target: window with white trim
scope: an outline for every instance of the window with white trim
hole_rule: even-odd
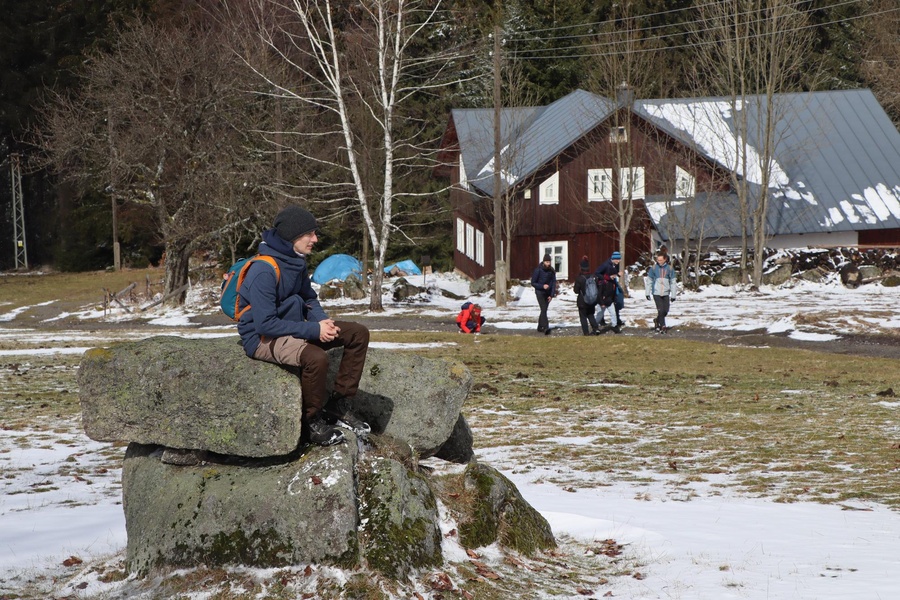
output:
[[[465,224],[463,220],[457,217],[456,222],[456,247],[457,251],[461,253],[465,253]]]
[[[588,169],[588,190],[587,197],[588,201],[611,201],[613,197],[612,194],[612,169]]]
[[[687,198],[695,196],[696,192],[696,184],[694,176],[687,171],[676,165],[675,190],[675,196],[678,198]]]
[[[549,241],[540,243],[539,248],[539,255],[538,262],[542,261],[544,256],[549,254],[551,258],[551,264],[556,272],[558,279],[568,279],[568,241]]]
[[[475,261],[478,265],[483,266],[484,264],[484,233],[479,230],[475,230]]]
[[[465,253],[468,258],[474,259],[475,255],[475,231],[473,226],[467,223],[465,227],[466,229],[466,248]]]
[[[643,199],[645,196],[645,190],[644,167],[625,167],[620,170],[619,188],[621,192],[622,199]]]
[[[559,172],[556,172],[542,183],[541,184],[539,190],[539,204],[559,204]]]
[[[609,135],[609,143],[624,143],[628,141],[627,129],[623,126],[619,126],[617,127],[611,127]]]

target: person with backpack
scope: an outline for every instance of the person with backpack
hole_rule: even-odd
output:
[[[621,320],[619,314],[620,309],[624,306],[624,292],[621,292],[620,279],[623,275],[620,269],[621,255],[620,251],[614,251],[608,260],[603,263],[595,270],[594,275],[598,282],[602,281],[605,276],[613,280],[620,289],[620,300],[612,304],[611,312],[615,311],[615,318],[610,320],[614,327],[617,325],[621,327]],[[606,324],[604,316],[607,309],[610,305],[605,306],[598,303],[598,314],[596,319],[602,327]]]
[[[537,326],[537,331],[549,335],[551,332],[547,312],[550,300],[556,296],[557,290],[556,272],[551,265],[551,258],[549,254],[545,254],[540,264],[535,268],[531,281],[540,310],[540,313]]]
[[[618,288],[617,280],[608,275],[603,275],[602,279],[598,280],[598,305],[601,312],[609,308],[610,321],[611,325],[610,328],[617,334],[621,333],[621,326],[618,320],[615,305]]]
[[[654,321],[654,328],[657,333],[666,333],[670,330],[666,325],[665,319],[670,309],[670,303],[675,301],[677,292],[676,275],[673,266],[669,263],[667,254],[661,251],[655,256],[655,263],[649,270],[645,280],[646,296],[647,300],[654,299],[658,313]]]
[[[600,331],[596,320],[594,314],[598,298],[598,288],[596,279],[591,275],[588,257],[584,256],[580,264],[580,274],[576,277],[573,288],[576,295],[576,303],[583,335],[598,335]],[[588,327],[590,324],[590,332]]]
[[[279,269],[262,260],[255,260],[248,268],[238,291],[238,330],[245,353],[253,359],[300,368],[300,380],[304,437],[314,444],[327,446],[345,441],[340,425],[359,435],[367,435],[372,428],[351,411],[353,396],[357,393],[369,343],[369,330],[364,326],[354,322],[332,320],[321,307],[309,277],[307,259],[318,239],[317,222],[314,216],[304,208],[294,205],[281,210],[275,218],[273,228],[264,231],[258,255],[273,258]],[[328,358],[326,350],[343,346],[343,353],[331,395],[327,390]]]
[[[458,315],[456,321],[459,328],[462,333],[480,333],[482,325],[485,323],[485,317],[482,316],[480,305],[471,302],[467,302],[462,305],[461,310]]]

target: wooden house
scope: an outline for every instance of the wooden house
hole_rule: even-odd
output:
[[[586,255],[593,269],[619,247],[619,230],[627,229],[625,264],[665,242],[674,251],[687,240],[701,239],[705,245],[733,246],[740,243],[742,223],[733,181],[745,178],[754,194],[761,194],[755,139],[747,139],[746,161],[735,157],[738,117],[747,117],[751,133],[760,119],[759,104],[748,101],[734,106],[727,98],[635,100],[624,87],[615,101],[579,89],[547,106],[502,110],[501,118],[500,192],[516,225],[502,244],[511,244],[510,276],[526,280],[543,255],[550,254],[561,279],[575,279],[582,256]],[[770,247],[900,245],[900,135],[869,90],[779,95],[775,150],[769,165],[767,228]],[[473,279],[493,272],[494,121],[492,109],[453,109],[441,144],[442,165],[435,174],[450,179],[456,243],[454,265]],[[632,208],[629,227],[622,227],[622,217]]]

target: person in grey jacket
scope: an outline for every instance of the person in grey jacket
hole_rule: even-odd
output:
[[[655,263],[648,271],[646,291],[647,300],[654,299],[658,313],[654,321],[654,329],[659,333],[669,332],[665,320],[670,308],[670,303],[675,301],[677,293],[676,277],[674,268],[667,260],[666,253],[660,252],[655,257]]]

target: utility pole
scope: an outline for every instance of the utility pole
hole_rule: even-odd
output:
[[[118,233],[118,217],[117,202],[115,188],[112,183],[112,176],[110,176],[110,189],[112,216],[112,231],[114,259],[114,270],[117,271],[121,270],[121,257]],[[113,146],[113,126],[112,109],[109,109],[107,122],[108,128],[108,141],[110,148],[110,158],[111,164],[115,153]],[[110,174],[113,173],[111,168]]]
[[[20,155],[14,152],[10,157],[12,192],[13,219],[15,254],[15,269],[21,268],[28,269],[26,237],[24,220],[23,197],[21,178]]]
[[[501,180],[501,123],[502,101],[501,74],[501,62],[500,58],[501,44],[502,1],[497,0],[495,5],[496,13],[493,33],[494,39],[493,64],[494,141],[493,180],[493,238],[495,269],[495,302],[497,307],[505,307],[507,303],[507,283],[508,279],[507,266],[503,258],[503,226]]]

